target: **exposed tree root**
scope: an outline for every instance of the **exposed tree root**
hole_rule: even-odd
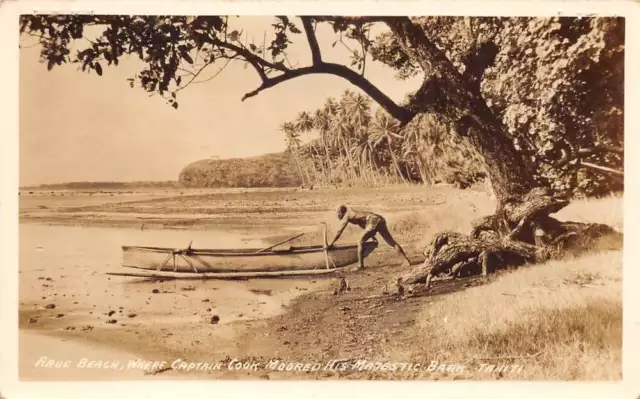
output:
[[[428,289],[432,278],[440,274],[446,273],[454,277],[465,271],[470,274],[481,274],[486,276],[488,272],[500,268],[517,266],[527,263],[539,263],[552,259],[558,259],[571,254],[577,254],[596,249],[617,249],[621,247],[622,235],[608,225],[571,222],[562,222],[549,216],[568,205],[568,200],[551,196],[546,190],[537,188],[530,191],[519,201],[511,200],[500,206],[494,215],[487,216],[472,222],[473,228],[470,234],[466,235],[456,232],[442,232],[435,235],[424,251],[426,258],[423,264],[407,273],[398,281],[394,280],[393,286],[398,286],[424,283]]]

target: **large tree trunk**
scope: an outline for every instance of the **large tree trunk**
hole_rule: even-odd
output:
[[[502,123],[489,108],[482,97],[478,86],[473,84],[459,73],[449,59],[426,37],[423,29],[408,18],[399,18],[388,24],[402,47],[415,63],[419,64],[425,72],[425,83],[420,91],[416,93],[413,102],[420,112],[436,112],[457,125],[459,134],[466,135],[475,149],[483,156],[486,170],[492,181],[499,208],[506,202],[520,198],[534,187],[532,169],[526,160],[518,154]]]
[[[533,169],[528,160],[517,152],[502,123],[487,105],[480,92],[479,83],[459,73],[449,59],[426,37],[423,29],[408,18],[396,18],[388,23],[403,49],[425,72],[425,81],[420,89],[410,101],[415,113],[435,113],[456,125],[458,134],[468,137],[471,144],[482,156],[497,202],[495,213],[472,222],[472,228],[469,235],[448,232],[437,234],[425,252],[426,258],[424,264],[393,283],[402,291],[402,284],[413,284],[426,281],[427,288],[432,277],[448,270],[455,277],[461,268],[472,265],[486,274],[487,269],[499,266],[515,265],[525,262],[535,263],[565,254],[569,251],[582,252],[595,248],[594,240],[613,237],[613,247],[621,247],[621,234],[606,225],[562,222],[549,216],[569,204],[568,199],[552,195],[546,188],[536,187],[533,176]]]

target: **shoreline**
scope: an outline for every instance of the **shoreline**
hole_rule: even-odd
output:
[[[603,312],[597,308],[582,309],[583,304],[591,305],[589,291],[598,289],[602,298],[614,298],[620,283],[616,268],[599,268],[604,260],[618,266],[617,252],[596,254],[581,260],[491,275],[487,278],[462,278],[456,281],[436,281],[432,291],[403,298],[381,295],[381,288],[392,279],[411,270],[400,266],[402,259],[384,244],[367,258],[365,270],[345,273],[352,290],[337,296],[332,294],[337,282],[334,278],[309,277],[292,279],[254,279],[246,281],[152,281],[102,276],[104,270],[120,264],[120,245],[144,242],[163,246],[186,243],[194,239],[194,247],[232,247],[261,234],[269,244],[290,237],[314,220],[331,220],[334,197],[312,192],[304,198],[287,192],[239,196],[235,193],[225,200],[207,195],[181,196],[132,203],[111,196],[107,204],[92,204],[96,211],[106,212],[104,223],[117,223],[139,212],[170,215],[178,207],[195,211],[225,205],[233,209],[226,221],[236,220],[245,209],[289,203],[291,210],[308,207],[316,209],[311,215],[295,212],[266,213],[237,223],[201,228],[186,224],[198,218],[184,219],[182,228],[121,229],[116,225],[101,225],[92,218],[83,222],[96,229],[74,228],[20,219],[20,333],[42,335],[65,343],[113,348],[116,352],[149,360],[227,363],[234,359],[265,364],[274,359],[291,362],[330,362],[337,359],[424,363],[426,353],[443,361],[457,362],[439,342],[450,339],[475,356],[500,356],[502,351],[471,346],[447,324],[447,318],[459,318],[455,324],[471,335],[485,331],[500,336],[506,332],[482,327],[494,316],[478,305],[478,298],[491,298],[492,309],[504,308],[504,301],[521,301],[524,308],[538,302],[501,295],[492,288],[502,280],[517,279],[515,287],[504,282],[504,291],[523,290],[571,315],[578,312],[589,312],[598,327],[617,311],[618,305],[609,299]],[[338,200],[365,209],[381,209],[392,232],[415,266],[424,260],[421,246],[440,230],[467,231],[471,219],[491,213],[494,202],[477,192],[436,190],[433,194],[413,187],[397,194],[353,191],[351,197]],[[263,369],[256,373],[223,369],[191,372],[170,369],[152,377],[158,379],[276,379],[390,379],[389,374],[366,371],[345,373],[331,371],[316,373],[283,372]],[[576,201],[560,215],[578,221],[588,219],[620,227],[622,222],[619,197],[597,202],[599,212],[589,211],[592,203]],[[66,198],[64,204],[55,205],[58,197],[43,197],[20,206],[26,213],[45,205],[51,218],[61,220],[73,214],[68,208],[81,208],[86,198]],[[393,375],[391,379],[500,379],[495,374],[457,376],[416,372]],[[580,273],[603,284],[602,288],[585,288],[565,281]],[[608,378],[617,374],[616,363],[607,363],[612,373],[598,374],[596,367],[585,368],[580,375]],[[318,226],[292,245],[320,242],[322,229]],[[533,370],[523,379],[550,378],[534,360],[526,365]],[[617,352],[606,353],[590,347],[592,359],[617,359]],[[559,288],[552,293],[539,291],[540,279],[555,282]],[[354,241],[362,231],[354,227],[346,230],[340,242]],[[546,359],[560,374],[565,373],[561,360]],[[527,322],[514,312],[509,322],[518,325]],[[615,334],[605,336],[613,349],[619,345]],[[405,210],[413,200],[422,211]],[[84,346],[72,350],[99,355]],[[571,364],[581,365],[582,359],[575,357]],[[213,315],[220,318],[212,324]]]

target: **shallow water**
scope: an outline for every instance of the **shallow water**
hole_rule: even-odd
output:
[[[113,228],[52,226],[33,224],[21,224],[19,233],[20,237],[20,269],[22,273],[40,270],[83,269],[88,270],[113,271],[120,266],[121,245],[155,246],[177,248],[187,247],[191,240],[193,248],[221,248],[258,247],[262,244],[261,240],[245,235],[217,230],[144,230],[129,228]]]
[[[153,320],[154,323],[183,323],[192,319],[196,322],[206,315],[205,310],[219,315],[222,323],[243,319],[254,319],[266,317],[279,313],[284,305],[310,287],[310,279],[260,279],[245,281],[205,280],[177,280],[161,282],[134,278],[109,276],[104,273],[130,270],[121,266],[122,245],[185,247],[192,241],[192,248],[229,248],[266,246],[260,239],[244,234],[227,232],[220,230],[147,230],[115,228],[54,226],[34,224],[21,224],[19,234],[20,301],[22,310],[42,310],[46,304],[55,303],[55,313],[63,313],[65,317],[59,321],[71,321],[75,317],[84,321],[105,322],[104,313],[114,309],[124,316],[129,312],[140,314],[129,325]],[[159,290],[158,295],[153,295],[153,290]]]

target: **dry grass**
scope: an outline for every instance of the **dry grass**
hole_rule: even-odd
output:
[[[575,200],[568,206],[558,213],[557,217],[561,220],[581,222],[601,223],[609,225],[621,231],[623,227],[623,197],[620,193],[603,198],[597,199],[589,199]]]
[[[475,373],[470,377],[482,379],[579,380],[621,380],[622,310],[622,251],[599,251],[586,256],[527,267],[493,276],[490,283],[439,297],[427,305],[418,318],[418,327],[427,347],[432,348],[427,354],[413,355],[414,361],[465,364]],[[556,216],[566,220],[606,223],[618,228],[622,228],[622,197],[612,197],[604,199],[576,201]],[[523,366],[520,373],[487,373],[477,372],[481,363],[516,364]],[[461,221],[468,216],[454,207],[454,213],[433,215],[441,224],[437,230],[451,227],[451,221]],[[394,358],[409,355],[390,348],[389,353]],[[444,375],[428,373],[421,378],[449,378]]]

